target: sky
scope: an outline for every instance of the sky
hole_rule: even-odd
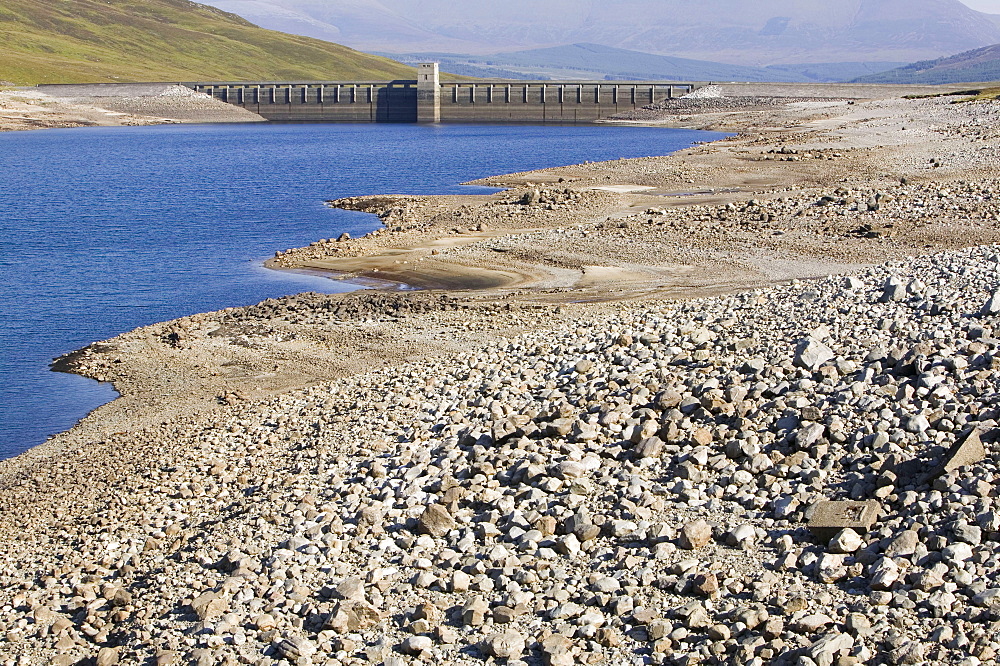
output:
[[[994,14],[1000,14],[1000,0],[960,0],[965,4],[970,7],[977,10]]]

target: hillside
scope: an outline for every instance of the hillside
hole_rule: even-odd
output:
[[[669,79],[699,81],[720,80],[759,81],[771,80],[766,69],[651,54],[593,44],[580,43],[567,46],[524,51],[495,57],[500,62],[528,68],[534,63],[541,63],[557,71],[574,69],[602,72],[609,79]]]
[[[806,64],[765,67],[754,67],[658,55],[594,44],[579,43],[570,45],[481,56],[440,53],[423,53],[395,55],[401,61],[412,64],[433,60],[439,62],[450,72],[491,78],[648,80],[779,82],[824,82],[841,81],[862,75],[891,69],[905,63],[831,63],[823,65]]]
[[[482,54],[587,43],[684,58],[752,66],[805,63],[904,62],[934,58],[1000,42],[1000,27],[990,15],[972,10],[958,0],[765,0],[751,3],[741,0],[513,0],[500,3],[466,3],[456,12],[452,0],[342,0],[334,3],[311,0],[204,0],[266,26],[332,40],[366,50],[393,53],[440,52]]]
[[[233,14],[185,0],[4,0],[0,7],[0,79],[23,84],[113,81],[163,81],[237,79],[283,80],[288,79],[376,79],[413,78],[413,69],[393,61],[315,39],[262,29]]]
[[[986,47],[935,60],[918,62],[885,72],[859,78],[856,82],[865,83],[894,83],[937,84],[1000,81],[1000,44]]]
[[[664,56],[592,44],[581,43],[570,45],[482,56],[429,53],[399,56],[405,62],[414,63],[431,59],[438,61],[450,71],[459,71],[462,66],[478,68],[485,76],[502,77],[510,73],[533,79],[563,79],[664,80],[702,81],[717,80],[761,81],[770,80],[767,69]]]

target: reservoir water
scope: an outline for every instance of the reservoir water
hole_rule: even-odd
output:
[[[52,358],[136,327],[189,314],[254,303],[264,299],[304,291],[340,292],[357,287],[320,277],[264,269],[261,263],[275,252],[346,232],[357,237],[379,226],[375,216],[328,209],[324,200],[363,194],[392,193],[420,194],[479,192],[459,183],[484,176],[573,163],[666,154],[721,134],[657,128],[596,126],[260,124],[96,128],[0,133],[0,449],[0,459],[13,456],[70,427],[92,409],[116,397],[111,385],[48,370]]]

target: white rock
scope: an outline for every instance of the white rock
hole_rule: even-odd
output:
[[[983,305],[979,312],[980,316],[985,316],[994,315],[1000,313],[1000,290],[998,290],[993,292],[989,299]]]
[[[942,557],[946,560],[958,562],[965,562],[973,557],[973,552],[971,544],[960,542],[949,545],[941,551]]]
[[[794,359],[795,365],[809,370],[813,370],[836,357],[832,349],[825,344],[816,340],[810,339],[805,339],[798,342],[796,348]]]
[[[864,545],[864,541],[861,536],[851,528],[845,528],[836,534],[830,542],[828,547],[831,553],[846,554],[850,554],[855,552]]]
[[[754,544],[757,537],[756,530],[752,525],[744,524],[734,529],[726,535],[726,540],[728,545],[744,549],[750,549]]]

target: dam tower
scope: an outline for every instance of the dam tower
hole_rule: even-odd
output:
[[[438,123],[441,119],[441,91],[439,67],[438,63],[420,63],[417,68],[417,122],[422,123]]]

